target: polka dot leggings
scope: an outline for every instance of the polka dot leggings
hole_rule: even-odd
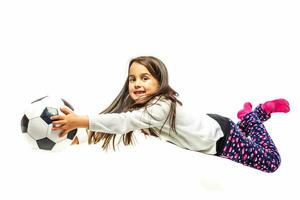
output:
[[[220,156],[242,164],[248,166],[258,169],[265,172],[273,172],[277,170],[280,164],[280,156],[272,140],[262,122],[263,122],[270,118],[270,114],[266,113],[261,107],[261,105],[258,105],[253,112],[246,114],[242,120],[236,124],[230,120],[230,133],[225,143],[223,151]]]

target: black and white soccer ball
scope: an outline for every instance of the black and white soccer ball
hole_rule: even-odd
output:
[[[23,134],[28,140],[34,149],[39,149],[53,151],[60,151],[62,150],[71,144],[77,132],[77,128],[67,134],[63,137],[59,137],[60,131],[52,131],[52,120],[49,118],[54,115],[64,115],[60,110],[61,106],[66,106],[73,110],[75,109],[65,100],[61,98],[52,96],[46,96],[32,102],[25,111],[23,116],[21,120],[21,129]]]

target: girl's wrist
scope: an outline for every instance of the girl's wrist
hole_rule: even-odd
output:
[[[77,120],[77,124],[76,122],[78,128],[88,128],[89,126],[89,120],[88,116],[78,116]]]

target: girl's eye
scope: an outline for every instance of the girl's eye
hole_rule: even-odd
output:
[[[129,82],[134,82],[134,79],[129,79]]]
[[[143,77],[143,80],[148,80],[150,78],[147,77]]]

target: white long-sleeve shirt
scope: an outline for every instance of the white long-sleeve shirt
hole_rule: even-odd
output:
[[[176,145],[183,148],[208,154],[217,154],[216,146],[217,142],[224,134],[218,122],[210,116],[203,114],[191,115],[191,113],[185,110],[184,107],[177,104],[175,121],[177,133],[173,132],[168,121],[164,123],[169,113],[171,101],[165,99],[161,99],[154,104],[147,107],[147,111],[143,108],[136,110],[120,113],[111,113],[105,114],[89,115],[89,130],[99,132],[118,134],[124,134],[130,131],[152,128],[159,132],[163,124],[164,125],[160,134],[159,137]]]

